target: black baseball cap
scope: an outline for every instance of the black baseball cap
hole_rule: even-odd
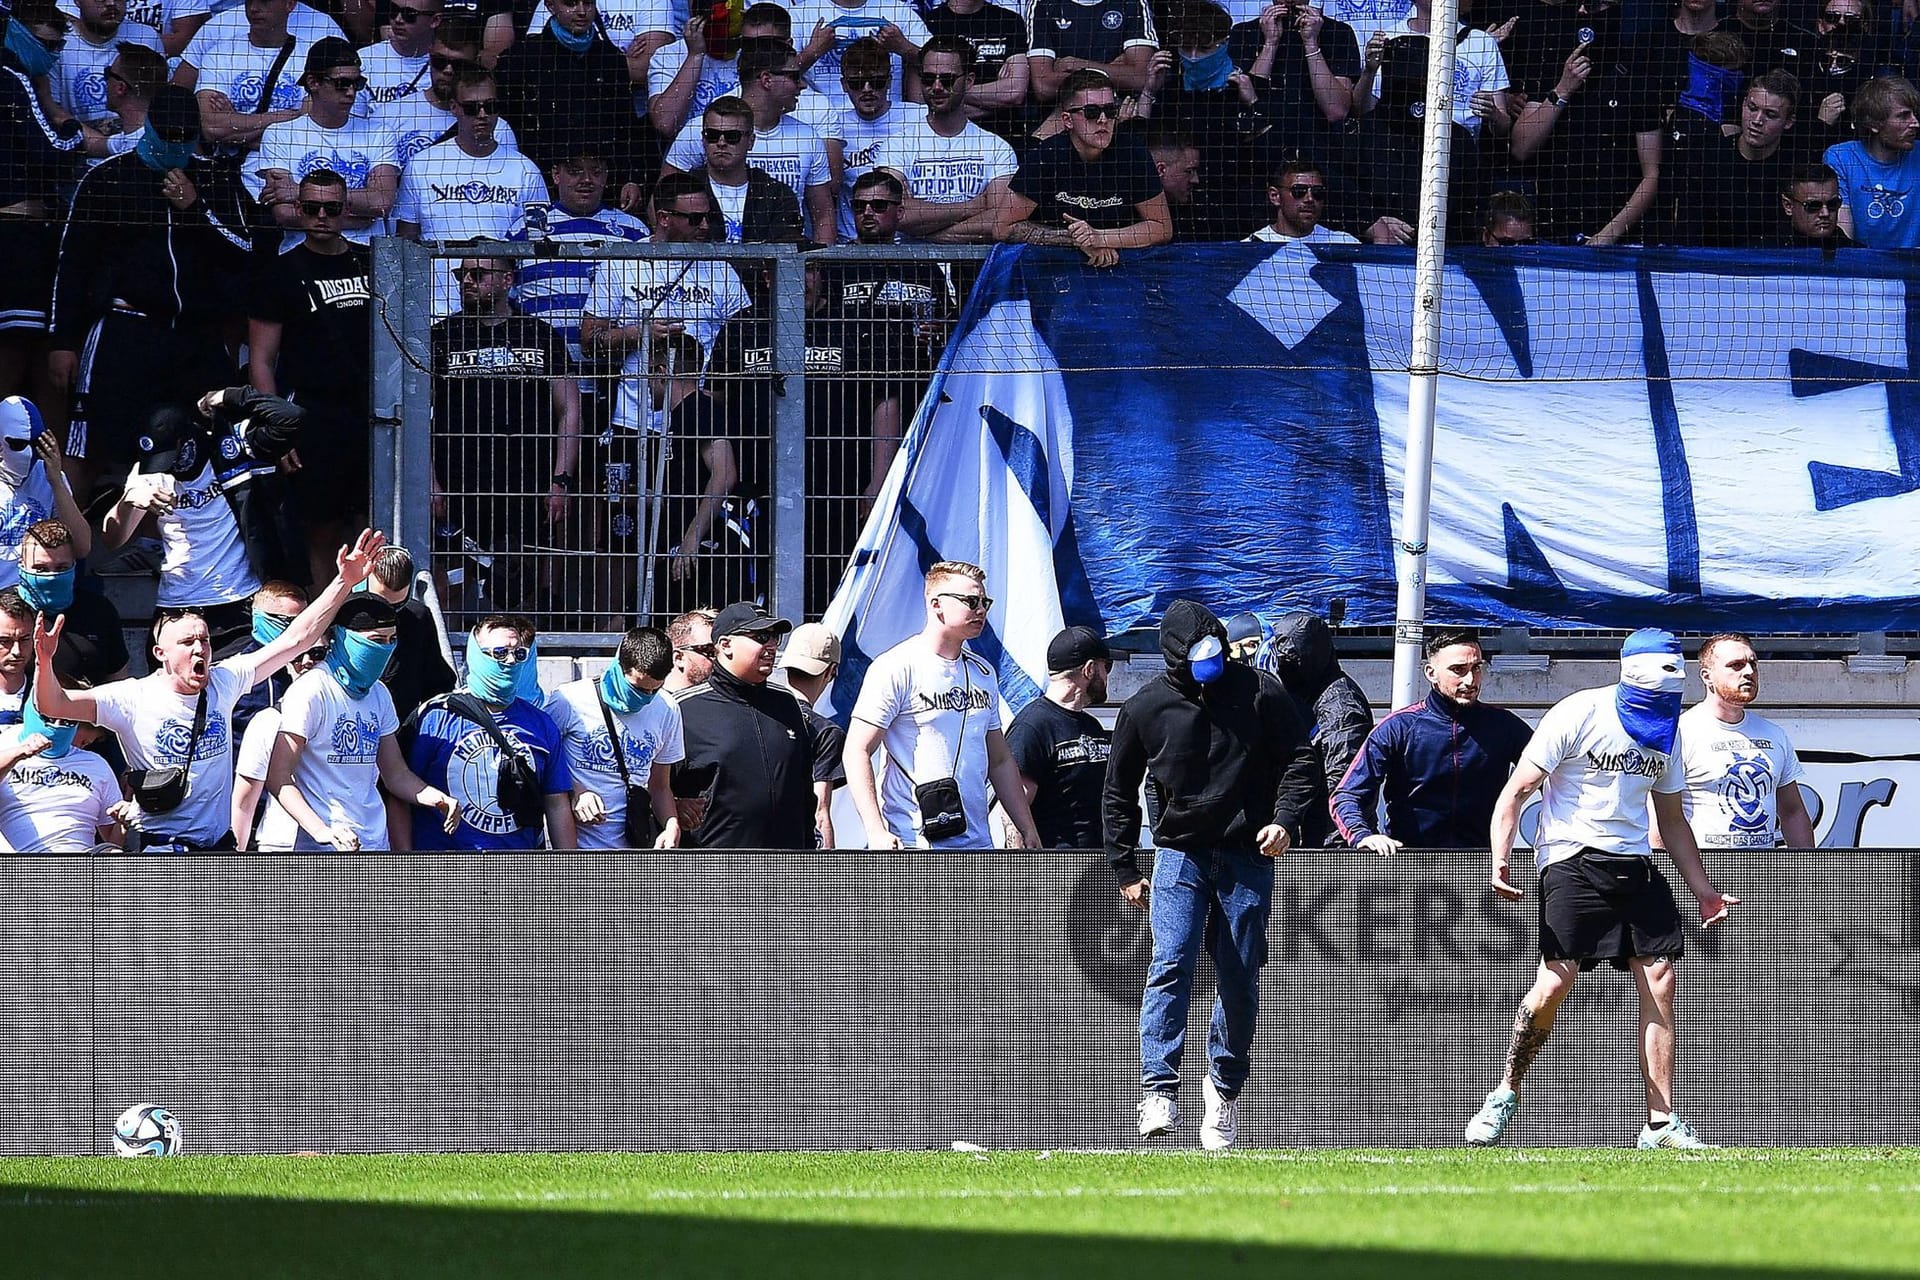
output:
[[[1067,672],[1093,660],[1112,660],[1108,644],[1098,631],[1086,626],[1071,626],[1058,633],[1050,643],[1046,654],[1049,673]]]
[[[157,407],[151,415],[147,428],[135,441],[139,460],[138,471],[147,474],[173,474],[182,479],[192,479],[209,459],[205,436],[192,412],[176,403]]]
[[[349,630],[365,631],[398,625],[398,608],[384,599],[369,592],[360,592],[350,596],[334,615],[333,624]]]
[[[759,605],[746,602],[730,604],[720,612],[713,624],[712,635],[715,640],[731,635],[762,631],[783,635],[793,630],[790,621],[769,616]]]

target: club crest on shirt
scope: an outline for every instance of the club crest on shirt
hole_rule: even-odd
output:
[[[329,755],[329,762],[346,764],[371,762],[377,758],[380,736],[378,724],[373,715],[353,713],[336,717],[332,728]]]
[[[1118,30],[1124,22],[1124,14],[1118,10],[1108,10],[1102,14],[1101,23],[1108,30]]]
[[[1763,755],[1744,756],[1736,752],[1715,788],[1728,816],[1731,827],[1737,833],[1761,833],[1769,831],[1771,826],[1768,802],[1774,791],[1774,780],[1769,760]]]
[[[195,741],[191,719],[169,719],[162,724],[155,737],[155,759],[165,764],[178,765],[186,761],[191,746],[193,760],[209,760],[218,758],[227,751],[228,731],[226,717],[210,708],[207,715],[204,735]]]

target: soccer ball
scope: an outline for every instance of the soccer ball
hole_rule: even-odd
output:
[[[182,1148],[182,1135],[178,1118],[167,1108],[152,1104],[136,1104],[122,1112],[114,1123],[113,1146],[115,1154],[122,1157],[163,1156],[179,1154]]]

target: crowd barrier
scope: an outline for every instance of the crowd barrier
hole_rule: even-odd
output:
[[[1136,1017],[1150,938],[1094,854],[689,853],[1,858],[4,1055],[0,1153],[104,1153],[113,1115],[139,1101],[173,1109],[194,1152],[858,1148],[1131,1146],[1138,1073]],[[1516,1004],[1534,969],[1534,902],[1501,905],[1486,892],[1484,853],[1370,855],[1300,852],[1279,862],[1270,951],[1241,1139],[1249,1146],[1449,1146],[1499,1073]],[[1690,934],[1679,985],[1678,1106],[1709,1140],[1732,1144],[1920,1144],[1920,853],[1818,851],[1713,857],[1716,881],[1746,899],[1728,927]],[[1643,1119],[1631,979],[1604,968],[1581,978],[1531,1078],[1508,1141],[1526,1146],[1630,1143]],[[1196,999],[1185,1098],[1197,1118],[1208,1002]]]

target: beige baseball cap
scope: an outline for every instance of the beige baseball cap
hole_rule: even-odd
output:
[[[805,623],[794,629],[779,659],[779,665],[809,675],[821,675],[832,665],[838,664],[841,657],[840,639],[824,625],[817,623]]]

